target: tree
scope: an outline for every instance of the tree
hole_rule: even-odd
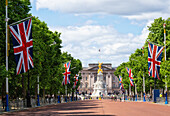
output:
[[[146,92],[148,92],[153,93],[151,92],[154,86],[154,78],[148,75],[148,50],[147,45],[148,47],[148,41],[164,46],[164,31],[163,24],[166,23],[166,45],[167,61],[165,62],[163,62],[164,57],[162,60],[160,74],[160,80],[158,80],[156,84],[158,89],[163,88],[164,88],[165,84],[164,85],[165,81],[167,81],[169,88],[170,80],[170,70],[169,66],[170,54],[170,46],[169,48],[170,42],[170,34],[169,36],[170,30],[170,18],[169,18],[166,20],[165,20],[161,18],[157,18],[159,19],[155,19],[153,23],[148,28],[148,29],[150,32],[146,41],[144,45],[144,51],[143,49],[144,55],[142,55],[142,50],[140,49],[138,49],[134,52],[136,53],[131,54],[129,58],[129,62],[120,64],[120,66],[118,66],[116,72],[115,70],[115,74],[116,76],[120,75],[123,77],[125,89],[129,89],[128,88],[127,78],[123,76],[128,76],[124,74],[124,68],[129,66],[129,67],[133,69],[134,79],[134,81],[137,85],[137,91],[140,92],[142,91],[143,80],[142,78],[144,73],[145,79],[145,86]],[[167,75],[167,79],[165,80],[165,75]]]
[[[27,17],[30,16],[29,12],[31,7],[30,4],[29,0],[8,0],[8,16],[10,19],[8,23],[10,24],[17,21]],[[1,37],[0,42],[1,49],[0,50],[0,64],[2,67],[6,66],[6,34],[5,15],[6,14],[5,7],[5,0],[1,0],[0,3],[0,16],[1,14],[0,21],[0,33]],[[17,82],[21,80],[20,76],[16,76],[15,72],[15,68],[16,64],[15,63],[13,51],[12,46],[12,44],[11,44],[10,45],[10,49],[11,48],[9,52],[8,62],[9,68],[8,74],[9,80],[9,91],[10,96],[15,95],[17,89],[21,88],[21,84]],[[0,82],[2,86],[1,88],[3,92],[1,93],[5,93],[5,84],[3,84],[7,73],[4,73],[4,70],[0,70],[1,73],[0,74],[3,78],[3,81]],[[22,95],[22,92],[20,91],[18,91],[17,95]],[[10,38],[10,42],[11,43],[11,40]]]

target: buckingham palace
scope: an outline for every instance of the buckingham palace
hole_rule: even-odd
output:
[[[84,92],[84,93],[89,94],[93,92],[93,88],[94,84],[97,80],[98,68],[98,63],[91,63],[90,62],[89,67],[83,67],[83,70],[80,71],[82,78],[80,82],[80,86],[79,91],[80,94]],[[119,84],[118,77],[114,75],[114,71],[117,69],[111,66],[113,65],[110,63],[104,63],[102,64],[103,76],[103,80],[104,80],[106,84],[107,92],[109,94],[116,92],[120,91],[119,90]]]

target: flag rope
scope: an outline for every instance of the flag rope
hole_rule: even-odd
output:
[[[163,47],[165,46],[163,45],[162,45],[152,42],[148,41],[146,42],[151,43],[158,46]]]
[[[24,19],[20,20],[9,25],[10,26],[14,25],[25,20],[32,18],[34,16],[29,16],[31,17],[28,17]]]

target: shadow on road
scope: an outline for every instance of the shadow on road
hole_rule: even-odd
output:
[[[18,116],[25,116],[23,115],[28,116],[26,115],[31,116],[50,116],[63,115],[67,116],[70,115],[83,116],[81,115],[86,116],[92,116],[96,115],[97,111],[96,113],[93,109],[93,112],[92,109],[97,108],[102,108],[98,106],[99,102],[95,102],[94,100],[90,100],[85,102],[84,101],[72,102],[59,104],[46,106],[44,107],[40,107],[26,110],[15,112],[4,114],[2,115]],[[115,116],[113,115],[104,115],[107,116]],[[103,115],[98,115],[101,116],[105,116]],[[91,111],[86,111],[89,110]]]

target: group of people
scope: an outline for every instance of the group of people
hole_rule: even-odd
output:
[[[118,97],[117,95],[112,95],[111,100],[117,101]],[[121,103],[121,96],[119,96],[119,99]]]

